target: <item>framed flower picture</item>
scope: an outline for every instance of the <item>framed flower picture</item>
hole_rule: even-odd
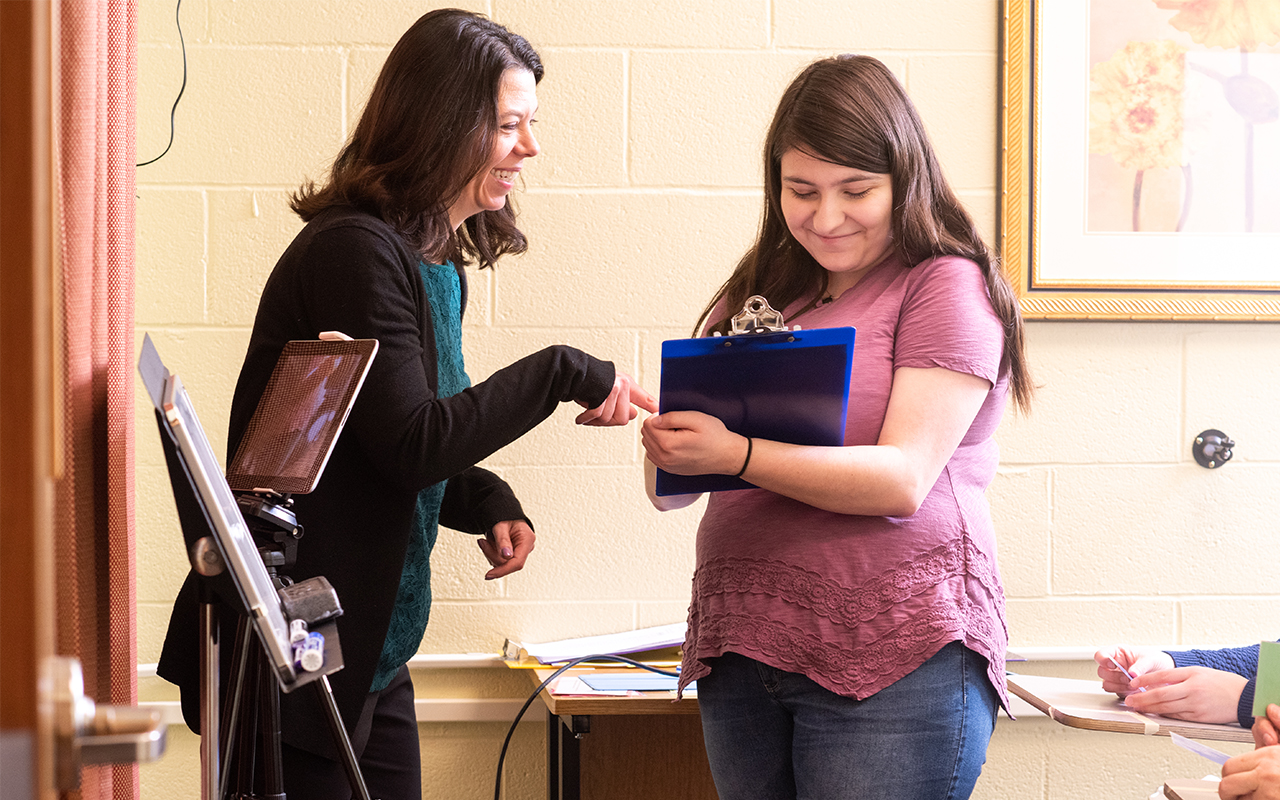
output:
[[[1179,319],[1280,320],[1280,0],[1004,0],[1001,47],[1001,157],[1000,246],[1005,269],[1018,292],[1027,318],[1172,320]]]

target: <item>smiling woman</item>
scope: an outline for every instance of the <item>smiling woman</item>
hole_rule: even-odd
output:
[[[890,251],[893,196],[890,175],[867,172],[816,158],[803,150],[791,149],[780,158],[783,190],[781,207],[789,232],[827,272],[827,288],[824,300],[830,302],[854,285],[871,268],[880,262]]]
[[[532,130],[543,63],[526,40],[479,15],[448,8],[422,16],[397,43],[382,68],[359,122],[323,186],[308,181],[292,199],[292,207],[307,223],[280,259],[265,286],[232,404],[228,444],[234,454],[285,343],[331,331],[380,342],[379,351],[317,490],[294,500],[308,535],[289,577],[299,580],[324,575],[337,592],[345,612],[339,624],[346,667],[333,675],[333,692],[372,797],[420,798],[422,781],[412,685],[405,664],[417,652],[431,609],[431,556],[439,525],[476,534],[492,580],[521,570],[534,546],[534,528],[507,483],[475,465],[541,423],[564,401],[585,407],[576,422],[594,426],[625,425],[642,409],[657,411],[652,397],[610,363],[568,346],[550,347],[521,359],[473,386],[465,370],[461,340],[467,293],[466,262],[490,268],[501,255],[526,249],[508,197],[525,161],[540,152]],[[351,797],[337,753],[315,696],[298,691],[282,698],[283,788],[288,795],[318,800]],[[198,731],[195,584],[189,577],[175,606],[157,673],[181,686],[187,723]]]
[[[999,705],[1006,702],[1004,662],[1007,639],[993,528],[984,493],[999,460],[993,436],[1009,395],[1025,409],[1031,393],[1014,294],[946,181],[912,103],[887,67],[870,57],[843,56],[815,62],[784,91],[764,145],[766,212],[759,237],[702,316],[703,333],[725,333],[729,316],[757,293],[806,329],[855,326],[858,335],[842,446],[806,446],[739,435],[714,416],[672,409],[643,423],[643,442],[651,465],[679,475],[714,473],[740,476],[757,488],[712,493],[698,530],[697,561],[680,684],[696,680],[709,760],[721,800],[792,800],[796,798],[969,797],[981,769]],[[663,510],[692,501],[654,497]]]
[[[511,68],[503,73],[498,100],[498,132],[494,139],[492,156],[488,165],[480,170],[449,208],[450,218],[456,228],[466,219],[483,211],[501,211],[506,205],[507,197],[523,167],[524,160],[535,156],[541,151],[532,131],[537,106],[536,89],[537,77],[527,69]]]

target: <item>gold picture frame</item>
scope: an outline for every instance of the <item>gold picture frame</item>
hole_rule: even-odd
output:
[[[1132,170],[1132,231],[1117,229],[1097,233],[1090,227],[1101,204],[1088,172],[1099,163],[1089,117],[1098,87],[1096,45],[1089,41],[1089,13],[1103,13],[1097,3],[1041,3],[1036,0],[1003,0],[1000,53],[1000,154],[999,243],[1004,270],[1018,293],[1024,317],[1034,319],[1185,320],[1280,321],[1280,223],[1272,222],[1274,196],[1266,195],[1266,230],[1255,233],[1253,216],[1242,233],[1187,232],[1183,227],[1191,201],[1191,166],[1180,166],[1186,181],[1176,193],[1181,210],[1176,230],[1160,232],[1140,231],[1142,168]],[[1192,34],[1173,28],[1171,23],[1168,48],[1178,53],[1176,66],[1185,87],[1193,78],[1203,83],[1209,71],[1184,54],[1193,51],[1198,59],[1218,58],[1221,49],[1242,62],[1246,56],[1280,62],[1280,48],[1265,40],[1248,52],[1193,43]],[[1197,258],[1186,250],[1223,253],[1221,259]],[[1148,273],[1111,276],[1110,268],[1130,268]],[[1243,262],[1240,275],[1224,273],[1224,265]],[[1047,107],[1041,95],[1050,85],[1053,104]],[[1252,215],[1255,201],[1251,193],[1242,203]],[[1176,275],[1158,272],[1176,261]],[[1062,148],[1059,131],[1076,146]],[[1265,135],[1271,137],[1280,124],[1273,121]],[[1210,210],[1200,216],[1219,214],[1210,197]],[[1059,213],[1073,202],[1082,210]],[[1059,14],[1075,14],[1081,18],[1062,21]],[[1253,252],[1270,253],[1270,258],[1256,259]],[[1180,138],[1177,159],[1186,157]],[[1254,180],[1242,178],[1252,193]],[[1247,166],[1254,167],[1250,148]]]

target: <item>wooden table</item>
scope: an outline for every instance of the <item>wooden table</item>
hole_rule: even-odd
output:
[[[618,798],[661,798],[665,800],[717,800],[706,757],[696,699],[690,697],[674,703],[672,692],[647,692],[641,697],[554,695],[546,688],[539,694],[547,710],[548,768],[548,798],[555,800],[614,800]],[[628,671],[624,668],[570,669],[565,676]],[[527,669],[535,685],[541,684],[555,669]]]
[[[1026,701],[1054,720],[1069,727],[1090,730],[1167,736],[1173,732],[1192,739],[1253,743],[1251,731],[1235,723],[1219,724],[1183,721],[1157,715],[1134,712],[1122,704],[1115,695],[1102,690],[1100,681],[1012,674],[1007,677],[1009,691]]]

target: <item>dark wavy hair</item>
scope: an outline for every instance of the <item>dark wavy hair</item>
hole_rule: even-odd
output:
[[[537,53],[524,38],[476,13],[446,8],[423,15],[396,43],[380,72],[358,124],[334,162],[328,182],[321,186],[307,180],[291,198],[290,206],[306,222],[332,206],[349,205],[387,221],[428,261],[465,263],[474,258],[482,268],[490,266],[503,254],[525,252],[528,242],[516,226],[510,198],[501,210],[479,212],[454,231],[448,208],[490,159],[498,129],[497,107],[502,77],[507,69],[524,69],[540,81],[545,70]]]
[[[758,238],[701,316],[694,333],[698,336],[721,300],[726,317],[708,326],[711,331],[727,332],[730,318],[752,294],[765,295],[773,307],[782,309],[807,296],[811,300],[793,317],[813,307],[826,290],[828,274],[789,231],[781,207],[781,156],[796,149],[825,161],[873,173],[890,174],[893,199],[891,226],[893,247],[906,265],[916,265],[932,257],[954,254],[976,262],[982,268],[993,307],[1004,327],[1003,369],[1008,368],[1013,399],[1020,410],[1028,411],[1033,390],[1025,354],[1023,325],[1015,294],[969,216],[947,183],[919,116],[901,84],[880,61],[867,56],[845,55],[817,61],[803,70],[785,90],[768,131],[764,151],[766,203]]]

